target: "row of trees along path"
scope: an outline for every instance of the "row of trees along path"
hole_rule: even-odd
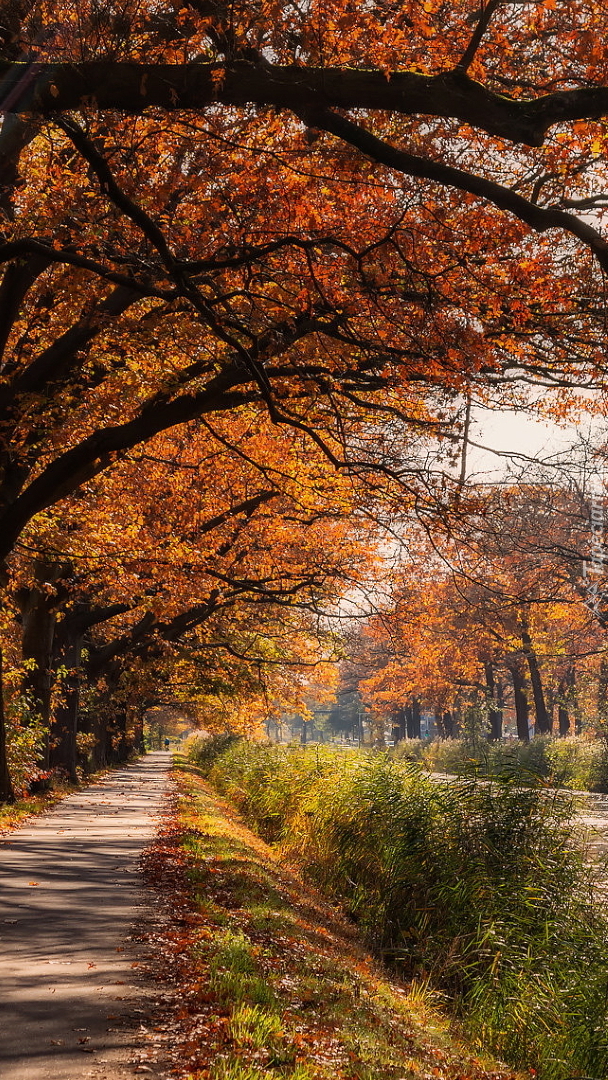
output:
[[[171,655],[180,685],[193,684],[182,666],[193,651],[204,657],[201,692],[223,692],[235,679],[207,661],[223,652],[235,666],[256,637],[255,663],[276,665],[283,640],[267,611],[308,613],[310,630],[327,608],[354,565],[337,520],[360,530],[374,518],[398,531],[409,514],[450,529],[450,515],[468,519],[466,471],[453,468],[469,428],[466,403],[530,405],[529,386],[555,416],[569,415],[573,389],[606,385],[606,152],[608,8],[597,0],[388,3],[191,0],[182,5],[127,0],[117,9],[96,0],[50,5],[13,0],[0,19],[0,629],[0,801],[14,798],[15,771],[5,747],[4,701],[11,753],[24,727],[42,729],[40,770],[61,767],[73,775],[86,750],[106,759],[131,737],[130,701],[157,697]],[[316,663],[303,614],[293,629],[304,662]],[[197,515],[181,515],[179,493]]]

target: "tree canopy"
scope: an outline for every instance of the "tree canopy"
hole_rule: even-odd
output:
[[[290,581],[306,593],[310,614],[347,586],[334,551],[358,546],[363,521],[385,531],[412,514],[431,531],[466,513],[460,456],[472,402],[539,405],[559,417],[574,406],[579,389],[595,391],[594,406],[601,411],[605,362],[606,199],[603,182],[608,88],[604,43],[608,14],[598,2],[409,0],[403,3],[230,3],[202,0],[181,4],[83,2],[75,7],[11,0],[0,17],[0,215],[0,555],[5,593],[2,618],[10,667],[27,660],[25,691],[44,703],[53,683],[55,625],[90,604],[83,546],[111,548],[124,523],[108,504],[114,497],[132,517],[124,568],[95,588],[122,643],[134,632],[195,632],[183,595],[206,558],[206,581],[193,606],[204,614],[218,587],[285,606]],[[202,560],[193,557],[181,481],[190,468],[206,483],[210,459],[231,454],[224,477],[211,479],[203,516],[212,545]],[[270,506],[276,518],[236,576],[221,569],[224,534],[239,522],[250,537]],[[163,544],[159,503],[165,504],[173,570],[148,572],[130,544]],[[180,430],[190,449],[173,472],[141,466],[146,443],[159,457]],[[278,481],[276,454],[303,463],[311,497],[294,511],[293,468]],[[90,648],[110,647],[99,619]],[[273,550],[272,587],[260,551]],[[252,468],[242,432],[254,429]],[[94,537],[96,515],[116,524]],[[321,575],[312,573],[313,554],[323,551]],[[305,524],[310,541],[294,541]],[[46,683],[32,688],[32,670]]]

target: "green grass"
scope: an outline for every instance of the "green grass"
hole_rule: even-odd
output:
[[[13,804],[0,805],[0,835],[13,829],[24,823],[30,816],[43,814],[64,797],[77,789],[66,785],[60,790],[54,790],[44,794],[36,795],[30,795],[20,798]]]
[[[491,1079],[505,1075],[495,1063],[487,1067],[475,1051],[461,1045],[446,1017],[436,1009],[431,992],[415,983],[411,992],[382,973],[361,944],[356,933],[327,906],[320,896],[293,876],[262,841],[252,834],[194,773],[182,770],[177,777],[184,796],[179,812],[190,883],[201,916],[192,945],[192,981],[198,986],[204,1024],[194,1012],[198,1061],[192,1069],[191,1080],[430,1080]]]
[[[533,1067],[544,1080],[562,1080],[573,1075],[599,1077],[608,1075],[608,926],[601,906],[593,901],[591,876],[575,821],[575,806],[570,796],[553,794],[527,774],[525,787],[514,769],[496,783],[470,778],[452,782],[434,782],[415,765],[393,763],[383,756],[263,746],[241,742],[234,744],[207,767],[210,781],[237,804],[268,839],[280,842],[282,853],[356,922],[376,952],[407,977],[443,996],[479,1045],[500,1055],[515,1067]]]

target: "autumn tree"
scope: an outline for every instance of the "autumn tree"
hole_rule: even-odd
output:
[[[554,705],[558,706],[560,734],[570,729],[568,711],[575,703],[575,673],[584,678],[595,668],[605,646],[602,616],[587,603],[582,557],[589,556],[589,518],[578,491],[532,481],[517,485],[508,483],[463,491],[460,517],[451,516],[449,535],[436,530],[431,541],[422,538],[416,546],[411,543],[394,582],[392,602],[369,624],[371,639],[383,643],[384,659],[361,684],[377,708],[391,708],[418,695],[437,713],[441,730],[446,712],[451,715],[467,703],[481,703],[493,737],[501,737],[500,699],[505,700],[505,674],[510,682],[519,738],[527,740],[531,717],[539,734],[552,731]]]
[[[2,19],[3,125],[0,135],[3,229],[0,293],[3,386],[0,395],[0,555],[10,566],[17,542],[38,516],[105,471],[132,448],[176,425],[252,407],[314,440],[337,470],[366,473],[397,507],[407,498],[423,516],[446,512],[451,479],[438,488],[429,477],[427,456],[411,450],[411,433],[459,435],[463,400],[472,393],[484,401],[519,397],[518,379],[553,390],[599,380],[605,360],[603,272],[608,264],[600,173],[608,95],[602,43],[608,17],[602,5],[575,0],[564,9],[547,0],[532,6],[493,0],[480,9],[470,1],[363,7],[350,3],[237,5],[205,0],[186,5],[124,4],[119,9],[87,0],[76,8],[15,2]]]
[[[337,475],[318,448],[250,413],[221,424],[192,426],[184,432],[156,437],[143,452],[134,453],[52,514],[41,515],[13,563],[13,591],[20,609],[23,656],[22,700],[49,733],[41,767],[61,767],[76,777],[78,731],[83,731],[80,701],[87,701],[86,733],[94,738],[94,760],[101,765],[108,759],[108,731],[124,731],[126,715],[119,703],[127,692],[147,700],[157,687],[171,684],[176,663],[183,673],[189,657],[190,685],[184,690],[188,701],[222,683],[225,697],[229,666],[235,691],[247,696],[237,668],[254,669],[256,694],[269,679],[269,670],[289,665],[294,688],[300,671],[316,667],[334,646],[321,621],[344,592],[361,584],[369,573],[375,540],[367,492]],[[365,495],[366,518],[359,505]],[[45,551],[45,560],[31,552]]]

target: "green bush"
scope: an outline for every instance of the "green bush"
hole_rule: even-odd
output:
[[[207,775],[216,760],[228,750],[240,738],[234,734],[225,732],[205,737],[195,735],[188,739],[186,746],[186,753],[189,760],[200,769],[203,774]]]
[[[239,743],[216,760],[209,777],[225,795],[235,797],[247,816],[271,838],[280,838],[287,855],[300,861],[306,875],[356,919],[377,951],[411,977],[427,979],[450,999],[453,1007],[484,1045],[517,1066],[535,1067],[543,1078],[558,1080],[574,1075],[603,1076],[608,1072],[608,1036],[607,1011],[608,929],[602,910],[592,902],[590,872],[586,867],[569,796],[549,793],[543,781],[533,784],[533,770],[518,774],[508,768],[500,782],[473,778],[447,782],[429,778],[418,765],[391,762],[384,756]],[[546,760],[546,746],[537,760]]]
[[[48,778],[49,774],[41,771],[39,763],[43,755],[46,730],[43,722],[29,707],[24,697],[19,697],[11,702],[7,710],[6,722],[7,734],[7,759],[16,794],[20,796],[25,795],[31,782]]]
[[[560,738],[548,736],[538,736],[529,743],[513,742],[493,743],[482,740],[475,741],[459,740],[402,740],[391,753],[396,761],[419,762],[431,771],[463,776],[484,776],[517,775],[523,783],[531,779],[545,778],[551,786],[608,793],[608,746],[605,740],[592,740],[579,736]]]
[[[557,784],[575,789],[596,792],[608,792],[608,747],[605,740],[590,740],[583,737],[569,737],[561,739],[553,739],[549,742],[547,752],[551,767],[551,774],[555,779]]]

